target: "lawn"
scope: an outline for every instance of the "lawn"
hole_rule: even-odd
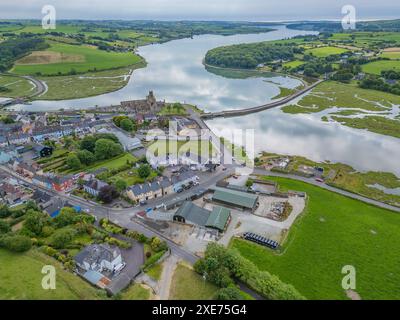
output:
[[[50,75],[65,75],[74,70],[78,73],[84,73],[92,71],[98,71],[123,67],[136,64],[144,61],[141,57],[130,52],[124,53],[109,52],[100,50],[93,46],[83,45],[74,45],[51,42],[51,46],[46,51],[34,52],[29,56],[25,57],[18,61],[12,70],[15,74]]]
[[[137,161],[137,160],[133,155],[129,153],[125,153],[125,154],[118,156],[115,158],[96,163],[95,165],[90,167],[86,168],[86,170],[93,171],[98,170],[96,169],[106,168],[110,170],[118,168],[126,164],[128,160],[131,161]]]
[[[142,285],[135,283],[131,285],[121,293],[121,299],[124,300],[148,300],[150,297],[150,293],[149,289],[144,288]]]
[[[257,245],[240,240],[233,240],[231,245],[239,250],[242,255],[255,263],[260,269],[268,271],[279,276],[282,281],[293,284],[303,295],[310,299],[346,299],[345,293],[341,286],[343,275],[341,271],[344,265],[351,265],[356,268],[357,276],[356,292],[364,299],[400,299],[400,267],[397,254],[400,243],[398,235],[400,231],[400,216],[393,212],[375,207],[305,183],[283,178],[274,178],[268,177],[269,180],[275,180],[285,189],[304,191],[308,194],[309,200],[304,213],[292,227],[289,233],[287,241],[283,244],[283,252],[278,254]]]
[[[27,253],[19,254],[11,253],[0,248],[0,272],[1,276],[0,287],[0,299],[8,300],[12,299],[25,300],[53,300],[57,299],[64,300],[72,300],[101,299],[105,298],[105,294],[94,288],[77,276],[63,270],[57,261],[38,252],[33,249]],[[44,290],[40,284],[44,275],[41,272],[43,265],[52,265],[56,267],[56,290]]]
[[[310,49],[305,51],[306,54],[311,54],[316,57],[321,58],[323,58],[332,55],[338,55],[344,53],[348,51],[347,49],[339,48],[340,47],[324,46],[326,47],[321,47]]]
[[[376,61],[372,62],[362,65],[362,68],[363,72],[373,74],[380,75],[382,71],[389,70],[393,70],[400,71],[400,61],[394,60],[379,60],[381,61]]]
[[[156,280],[160,280],[163,268],[163,264],[161,263],[157,263],[149,268],[146,272],[149,276]]]
[[[218,290],[218,288],[212,284],[206,281],[199,275],[194,271],[188,267],[182,264],[178,264],[173,276],[169,298],[169,300],[211,300],[214,296]]]
[[[0,97],[9,97],[11,98],[28,96],[34,93],[35,93],[35,87],[30,81],[23,78],[18,77],[14,76],[6,76],[0,75],[0,87],[4,87],[10,90],[6,92],[0,92]]]
[[[193,141],[177,141],[176,146],[168,140],[159,140],[152,143],[148,146],[147,151],[157,156],[161,156],[165,155],[169,153],[173,155],[182,155],[189,151],[193,154],[199,155],[203,155],[205,157],[208,155],[216,155],[216,151],[211,142],[207,140]]]

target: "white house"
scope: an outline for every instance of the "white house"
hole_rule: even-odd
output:
[[[112,247],[107,244],[94,244],[86,247],[80,252],[75,256],[74,260],[78,266],[86,271],[93,270],[101,273],[101,272],[106,270],[111,272],[115,272],[121,270],[125,264],[122,257],[121,253],[118,247]]]

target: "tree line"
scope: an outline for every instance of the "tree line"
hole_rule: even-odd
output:
[[[205,58],[205,62],[210,65],[221,67],[238,68],[244,68],[249,69],[254,68],[261,64],[269,63],[275,60],[290,60],[294,58],[294,55],[302,53],[304,49],[295,45],[285,44],[273,44],[266,42],[258,42],[260,43],[243,44],[219,47],[208,51]]]

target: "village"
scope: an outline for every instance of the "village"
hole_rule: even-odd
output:
[[[78,248],[64,258],[72,270],[90,283],[105,290],[111,295],[117,294],[133,282],[140,282],[152,287],[154,292],[159,293],[153,279],[145,276],[144,270],[166,259],[183,259],[193,263],[204,254],[208,243],[215,242],[227,246],[232,237],[242,237],[276,251],[292,224],[304,208],[307,194],[295,191],[281,192],[277,184],[256,175],[241,175],[236,172],[238,163],[224,163],[226,149],[218,138],[201,130],[204,124],[191,107],[157,101],[151,91],[146,99],[122,102],[119,108],[78,111],[61,111],[56,113],[10,112],[2,116],[0,159],[1,170],[0,197],[2,204],[12,210],[33,203],[52,220],[57,221],[72,213],[89,217],[97,231],[84,236],[86,241],[72,241]],[[62,253],[53,244],[45,245],[47,255],[58,257]],[[22,216],[13,222],[13,231],[18,231],[25,221]],[[185,254],[177,254],[177,248],[181,248]]]

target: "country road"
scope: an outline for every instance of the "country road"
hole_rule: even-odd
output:
[[[47,87],[45,83],[42,81],[35,78],[31,76],[20,76],[23,78],[30,81],[34,84],[36,88],[36,92],[29,96],[28,98],[33,98],[31,97],[39,96],[43,94],[47,91]]]

